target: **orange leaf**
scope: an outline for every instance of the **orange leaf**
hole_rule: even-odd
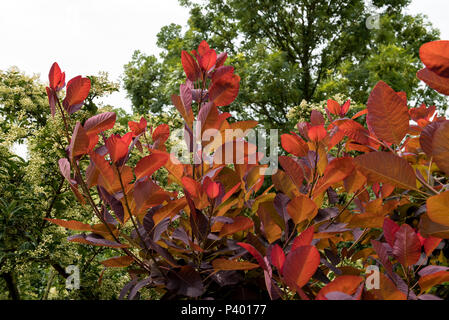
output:
[[[438,272],[432,273],[424,276],[420,278],[418,282],[423,292],[428,290],[437,285],[445,282],[449,282],[449,271],[440,271]]]
[[[303,157],[307,155],[309,149],[307,143],[302,139],[295,134],[291,134],[283,134],[281,137],[281,144],[284,149],[285,150],[289,153],[298,157]]]
[[[443,40],[438,40],[425,43],[420,48],[419,52],[420,58],[426,67],[432,71],[440,76],[445,77],[449,77],[449,41]]]
[[[321,289],[315,299],[316,300],[327,300],[326,294],[337,291],[340,292],[345,293],[349,295],[353,295],[357,289],[364,280],[361,276],[347,275],[343,275],[336,278],[336,279],[329,283]]]
[[[78,221],[72,220],[62,220],[58,219],[44,218],[46,220],[63,227],[71,230],[82,231],[92,231],[92,227],[89,225]]]
[[[254,225],[253,221],[250,218],[242,216],[238,216],[236,217],[235,217],[233,222],[228,224],[228,223],[224,224],[220,232],[219,236],[222,237],[229,235],[252,228]]]
[[[290,216],[295,224],[298,224],[306,220],[313,219],[316,215],[318,211],[317,206],[314,201],[309,198],[305,195],[301,194],[295,198],[290,201],[287,206],[287,211]]]
[[[129,256],[122,256],[118,257],[114,257],[100,262],[106,267],[126,267],[132,264],[133,260],[133,258]]]
[[[436,223],[446,226],[449,226],[449,190],[439,194],[428,198],[426,202],[427,209],[427,213],[430,219]]]
[[[212,265],[214,269],[214,270],[218,271],[227,270],[225,271],[234,270],[251,270],[259,267],[259,265],[245,261],[242,261],[230,260],[222,258],[219,258],[212,261]]]
[[[181,198],[173,201],[169,203],[163,207],[157,210],[153,217],[154,224],[156,225],[160,222],[167,217],[171,217],[175,215],[176,214],[187,205],[187,201],[186,198]]]

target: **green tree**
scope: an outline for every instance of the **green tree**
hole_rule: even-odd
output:
[[[77,202],[69,187],[59,173],[57,162],[65,153],[64,146],[66,144],[61,117],[51,118],[44,84],[40,82],[37,76],[29,77],[16,68],[11,68],[6,71],[0,71],[0,148],[0,299],[41,299],[88,298],[93,299],[117,297],[117,292],[127,279],[125,271],[106,271],[100,287],[98,280],[103,270],[99,263],[89,263],[96,257],[101,259],[111,257],[116,252],[72,244],[65,239],[69,234],[66,230],[49,223],[42,218],[59,218],[74,219],[92,223],[90,212]],[[118,85],[108,80],[107,74],[102,73],[91,77],[92,89],[83,109],[75,115],[81,122],[98,110],[111,111],[112,107],[98,104],[96,99],[116,90]],[[65,290],[65,267],[71,264],[79,266],[82,279],[80,290]],[[26,143],[28,149],[27,160],[22,159],[9,150],[14,143]]]
[[[133,102],[134,108],[140,112],[147,110],[156,111],[170,104],[170,95],[184,78],[178,57],[182,50],[197,46],[202,39],[206,39],[214,48],[232,54],[232,61],[242,78],[239,98],[224,111],[234,111],[233,116],[245,119],[257,119],[267,127],[287,128],[289,110],[300,105],[304,100],[310,103],[323,101],[338,93],[343,93],[357,104],[365,104],[370,90],[379,79],[385,80],[397,91],[405,89],[410,100],[425,98],[427,103],[437,103],[441,109],[445,109],[445,99],[421,86],[414,75],[421,66],[418,55],[419,48],[423,43],[437,39],[440,34],[423,15],[412,16],[404,12],[410,0],[376,0],[371,4],[363,0],[318,1],[314,0],[234,0],[189,1],[182,0],[180,4],[191,9],[187,29],[184,33],[181,26],[173,24],[163,27],[158,35],[158,46],[163,50],[159,58],[139,52],[135,53],[131,61],[125,66],[124,85]],[[379,16],[379,28],[367,26],[367,18]]]

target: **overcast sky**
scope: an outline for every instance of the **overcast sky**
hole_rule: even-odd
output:
[[[178,0],[125,0],[18,0],[10,1],[0,0],[0,70],[15,65],[28,74],[39,73],[43,81],[47,81],[48,70],[53,62],[57,61],[65,72],[68,79],[79,74],[84,75],[96,74],[99,70],[109,72],[111,80],[118,80],[123,71],[123,67],[131,58],[133,51],[138,49],[148,54],[157,54],[156,35],[162,26],[172,23],[185,25],[188,18],[188,10],[178,5]],[[449,39],[449,0],[413,0],[409,10],[410,13],[423,13],[429,16],[434,25],[441,30],[442,39]],[[103,101],[130,111],[131,105],[122,89],[120,93],[115,93]]]

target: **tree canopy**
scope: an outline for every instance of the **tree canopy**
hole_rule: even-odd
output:
[[[238,0],[184,1],[179,4],[190,8],[190,18],[185,32],[180,25],[170,24],[159,31],[157,45],[163,50],[159,58],[136,51],[131,60],[125,67],[124,86],[133,103],[134,110],[143,113],[149,111],[158,112],[165,106],[171,105],[170,95],[183,78],[182,68],[178,58],[182,50],[196,46],[204,38],[218,50],[230,53],[232,64],[236,66],[242,79],[239,97],[226,111],[234,111],[233,115],[245,119],[257,119],[267,127],[283,128],[289,120],[288,113],[289,109],[299,106],[302,102],[317,103],[343,92],[355,103],[365,104],[370,90],[378,80],[383,79],[396,90],[405,90],[409,100],[425,97],[429,103],[438,103],[441,109],[445,108],[444,98],[420,85],[414,74],[422,67],[418,55],[419,47],[424,43],[438,38],[439,33],[423,15],[408,15],[405,10],[410,0],[358,1],[265,0],[247,1]],[[378,25],[369,25],[366,19],[379,16]]]

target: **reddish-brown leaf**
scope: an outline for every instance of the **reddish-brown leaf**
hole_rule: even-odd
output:
[[[133,260],[133,258],[129,256],[122,256],[118,257],[114,257],[100,262],[106,267],[117,267],[121,268],[126,267],[132,264]]]
[[[421,80],[425,82],[428,86],[440,93],[445,95],[449,95],[449,78],[439,76],[439,75],[433,72],[427,68],[426,68],[419,70],[417,73],[417,77]]]
[[[72,159],[77,156],[87,154],[89,151],[90,143],[90,139],[80,122],[77,122],[75,126],[74,131],[72,135],[69,148],[70,154],[70,156]]]
[[[438,127],[435,131],[434,136],[432,142],[432,152],[433,158],[438,167],[448,175],[449,175],[449,121],[443,121]]]
[[[367,178],[369,183],[381,182],[396,186],[397,187],[405,189],[416,189],[416,177],[413,169],[406,160],[388,152],[373,152],[361,155],[355,158],[354,161],[358,167]]]
[[[194,82],[195,81],[200,77],[201,72],[198,64],[195,60],[188,52],[184,51],[182,51],[181,56],[181,60],[183,67],[183,68],[188,79]]]
[[[407,267],[415,264],[419,259],[421,255],[421,244],[418,237],[416,232],[407,224],[403,224],[400,228],[395,234],[395,240],[393,248],[393,253],[397,259],[403,266]]]
[[[87,135],[95,135],[99,133],[107,130],[113,128],[114,125],[116,121],[116,113],[114,112],[105,112],[107,113],[102,113],[94,116],[86,120],[86,121],[83,126],[86,131]]]
[[[424,276],[420,278],[418,282],[423,292],[428,290],[437,285],[445,282],[449,282],[449,271],[440,271],[438,272],[432,273]]]
[[[286,257],[284,252],[281,247],[277,244],[276,244],[271,247],[270,257],[272,265],[276,267],[282,276],[283,272],[283,268],[285,261]]]
[[[238,75],[227,73],[211,84],[211,86],[209,89],[209,97],[210,101],[214,103],[217,106],[224,106],[228,105],[234,101],[238,94],[239,90],[240,77]]]
[[[212,265],[214,269],[214,270],[219,271],[242,270],[251,270],[259,267],[259,265],[258,264],[250,263],[252,262],[242,261],[230,260],[222,258],[219,258],[212,261]]]
[[[369,128],[374,132],[377,137],[389,143],[393,143],[399,145],[409,129],[409,114],[406,102],[398,96],[396,92],[383,81],[379,81],[371,93],[367,103],[368,114],[366,120]]]
[[[433,144],[433,140],[435,132],[442,123],[441,121],[437,121],[435,122],[430,123],[426,126],[425,126],[421,133],[419,140],[420,145],[423,151],[430,157],[432,156]]]
[[[393,248],[395,241],[395,236],[396,232],[400,229],[399,225],[389,218],[385,218],[383,225],[383,230],[385,239],[392,248]]]
[[[304,175],[304,171],[301,165],[296,161],[292,158],[287,156],[279,156],[278,160],[280,164],[286,173],[290,178],[291,180],[296,186],[299,190],[302,187],[303,183]]]
[[[147,127],[147,120],[143,117],[142,116],[139,122],[129,121],[128,124],[129,127],[132,132],[134,137],[139,135],[145,131]]]
[[[61,72],[61,70],[59,66],[56,62],[54,62],[49,72],[49,87],[55,91],[58,91],[64,87],[65,83],[65,73]]]

